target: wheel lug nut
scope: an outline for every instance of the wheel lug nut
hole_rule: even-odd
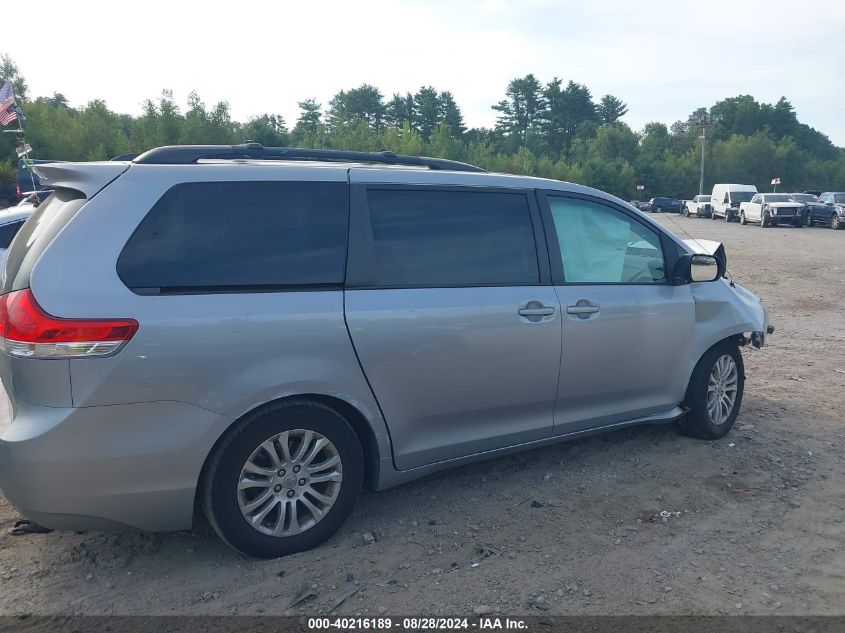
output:
[[[293,467],[293,472],[295,473],[299,473],[300,471],[300,465],[299,467],[298,465]]]
[[[281,491],[282,490],[282,486],[278,484],[275,486],[274,487],[274,491],[277,493]]]
[[[298,483],[300,486],[304,486],[306,484],[306,480],[304,478],[300,478],[302,479],[299,479]]]
[[[286,475],[286,471],[284,469],[280,469],[276,472],[279,477],[283,477]]]
[[[295,493],[293,490],[289,490],[287,493],[287,497],[291,498],[292,497],[296,494]]]

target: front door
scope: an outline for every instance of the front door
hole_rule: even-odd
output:
[[[352,236],[345,306],[348,329],[363,368],[382,410],[390,432],[396,468],[406,469],[547,437],[551,434],[559,372],[561,329],[559,302],[550,281],[544,243],[538,251],[540,221],[533,192],[462,188],[353,185]]]
[[[667,411],[681,402],[684,395],[695,318],[694,303],[688,285],[672,286],[667,268],[675,258],[664,256],[664,249],[677,248],[656,229],[630,211],[602,200],[548,193],[541,202],[548,235],[553,277],[562,309],[563,326],[561,376],[554,418],[554,434],[563,434]]]

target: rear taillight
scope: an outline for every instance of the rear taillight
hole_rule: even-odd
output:
[[[33,358],[68,358],[102,356],[114,353],[129,341],[138,329],[137,321],[130,319],[78,319],[56,318],[46,313],[37,303],[30,289],[24,289],[0,296],[0,341],[4,350],[11,356]]]

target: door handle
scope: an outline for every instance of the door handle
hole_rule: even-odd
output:
[[[554,315],[555,311],[554,307],[548,307],[545,306],[541,307],[522,308],[517,311],[520,316],[531,317],[537,317],[550,316]]]
[[[569,306],[565,309],[568,314],[579,315],[591,314],[599,312],[600,309],[599,306],[585,305],[577,305],[573,306]]]

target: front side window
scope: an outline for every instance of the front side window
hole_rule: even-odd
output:
[[[540,278],[528,200],[524,194],[513,192],[486,192],[410,189],[374,189],[366,191],[378,270],[378,285],[385,287],[434,287],[488,285],[497,286],[538,284]]]
[[[118,260],[118,274],[129,288],[158,289],[162,292],[201,290],[208,291],[257,287],[272,288],[309,285],[340,285],[344,281],[348,224],[348,186],[339,182],[214,182],[184,183],[171,188],[153,207],[129,239]]]
[[[618,210],[593,202],[576,198],[550,197],[549,202],[553,222],[563,262],[565,283],[606,283],[639,284],[666,283],[666,275],[664,257],[658,233]]]

